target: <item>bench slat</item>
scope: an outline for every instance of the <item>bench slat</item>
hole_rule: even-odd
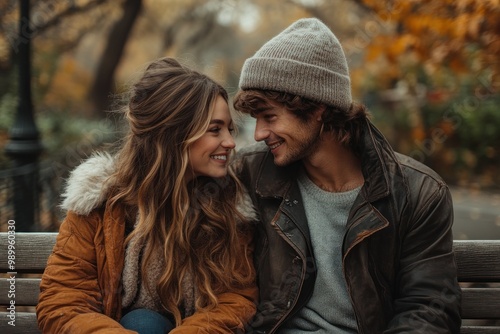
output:
[[[0,321],[0,333],[19,334],[41,334],[41,331],[38,329],[36,315],[35,313],[23,312],[16,312],[16,318],[15,327],[8,325],[7,321]],[[463,334],[496,334],[500,333],[500,326],[462,326],[460,333]],[[0,312],[0,319],[8,319],[8,312]]]
[[[462,318],[467,319],[500,319],[500,288],[462,288]]]
[[[500,333],[500,326],[462,326],[460,332],[462,334],[496,334]]]
[[[15,271],[19,273],[23,272],[36,273],[42,273],[45,267],[48,257],[51,253],[58,233],[39,233],[19,232],[15,234]],[[2,273],[12,271],[8,265],[8,260],[7,256],[8,252],[8,233],[0,233],[0,255],[0,269]]]
[[[500,282],[500,240],[485,240],[478,242],[479,241],[461,240],[454,240],[454,249],[458,270],[458,280],[462,282]]]
[[[500,282],[500,240],[492,240],[482,241],[479,245],[477,241],[459,240],[454,240],[454,247],[458,270],[459,281],[464,282]],[[23,233],[19,232],[14,235],[16,235],[16,271],[21,272],[26,272],[39,273],[43,272],[48,256],[50,255],[58,233]],[[0,233],[0,253],[7,254],[7,233]],[[0,269],[3,273],[9,271],[7,257],[4,256],[0,258]],[[481,261],[476,260],[481,257]]]
[[[41,279],[37,278],[15,278],[15,298],[9,298],[10,282],[5,278],[0,278],[0,305],[8,305],[11,300],[15,300],[16,306],[33,306],[37,304],[38,300],[39,292],[39,288]]]
[[[3,319],[0,322],[0,333],[19,334],[41,334],[41,332],[38,328],[37,321],[35,313],[25,312],[16,312],[15,321],[15,327],[8,324],[9,319],[8,317],[9,313],[5,312],[0,312],[0,319]]]
[[[463,302],[462,313],[462,318],[467,319],[500,319],[500,288],[462,288],[462,298]],[[16,278],[16,295],[15,297],[16,305],[25,306],[36,305],[38,300],[40,279],[34,278]],[[7,305],[10,300],[7,293],[9,289],[9,282],[3,278],[0,281],[0,305]]]

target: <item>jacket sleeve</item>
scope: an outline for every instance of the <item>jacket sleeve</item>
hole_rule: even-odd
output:
[[[461,322],[460,312],[461,292],[457,279],[457,269],[452,249],[453,241],[452,233],[453,213],[451,195],[446,185],[441,182],[436,190],[435,183],[431,186],[425,182],[418,191],[413,188],[416,209],[408,223],[407,229],[403,235],[401,242],[400,267],[397,279],[399,283],[394,292],[396,296],[394,303],[394,316],[390,322],[388,328],[384,333],[459,333]]]
[[[172,330],[170,334],[211,334],[234,333],[244,333],[244,329],[246,325],[254,315],[256,311],[256,304],[258,292],[255,280],[250,285],[239,288],[223,293],[218,296],[218,305],[213,309],[205,311],[198,310],[191,316],[184,319],[181,325]],[[253,234],[249,233],[239,237],[242,249],[247,254],[247,258],[250,259],[251,267],[251,275],[255,278],[255,271],[251,260],[253,256]]]
[[[39,301],[36,309],[39,327],[43,333],[111,333],[122,334],[135,332],[124,329],[119,323],[102,313],[102,295],[98,283],[98,271],[96,257],[97,248],[95,241],[96,229],[102,226],[97,223],[101,216],[96,211],[87,216],[80,216],[70,211],[61,226],[53,252],[50,256],[41,283]]]

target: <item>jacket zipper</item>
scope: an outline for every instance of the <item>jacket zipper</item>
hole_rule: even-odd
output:
[[[347,250],[345,254],[342,259],[342,270],[345,282],[346,282],[347,287],[350,301],[353,306],[353,308],[355,304],[352,298],[351,291],[351,287],[346,275],[345,270],[345,260],[348,254],[353,248],[364,240],[368,237],[381,230],[387,227],[387,223],[385,225],[377,229],[371,231],[371,233],[365,235],[361,238],[357,239],[356,240]],[[363,328],[360,328],[359,324],[358,317],[356,310],[355,310],[354,314],[356,319],[356,323],[358,324],[358,333],[360,334],[364,333]],[[376,215],[380,216],[377,212]],[[355,223],[358,224],[359,220]]]
[[[283,239],[294,249],[297,254],[301,254],[300,250],[291,242],[276,224],[276,218],[275,218],[270,222],[273,227],[282,238]],[[284,319],[288,316],[295,306],[297,302],[297,297],[294,301],[293,305],[289,306],[287,311],[275,325],[269,332],[269,334],[271,334],[275,332],[279,326],[283,323]],[[304,283],[305,269],[305,267],[302,268],[299,289],[300,292]],[[297,296],[301,295],[299,293]],[[300,255],[297,256],[300,258]]]

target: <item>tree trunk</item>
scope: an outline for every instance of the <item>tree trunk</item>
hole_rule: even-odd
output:
[[[111,104],[111,100],[110,96],[114,91],[113,87],[114,83],[114,75],[120,61],[124,49],[131,32],[133,26],[142,8],[142,0],[125,0],[123,4],[123,15],[112,28],[108,37],[108,41],[99,63],[94,82],[91,88],[89,96],[94,108],[93,114],[102,118],[104,117]]]

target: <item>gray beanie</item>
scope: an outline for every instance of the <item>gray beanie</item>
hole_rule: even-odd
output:
[[[240,78],[239,85],[242,90],[257,89],[285,92],[336,107],[344,111],[349,109],[352,101],[349,73],[346,57],[338,40],[329,28],[319,20],[314,18],[307,18],[298,20],[265,44],[250,58],[245,61]]]

